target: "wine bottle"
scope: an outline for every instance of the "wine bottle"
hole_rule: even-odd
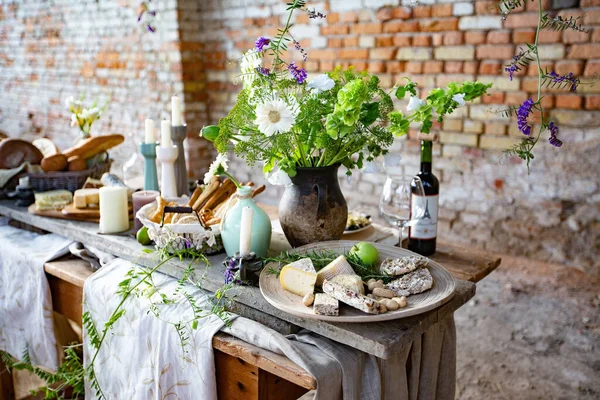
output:
[[[437,227],[439,192],[439,182],[436,176],[432,172],[432,141],[421,140],[421,159],[420,170],[416,176],[421,180],[425,196],[415,194],[417,190],[416,184],[412,183],[411,198],[411,219],[415,218],[416,222],[409,227],[408,249],[424,256],[432,255],[435,251],[436,247]]]

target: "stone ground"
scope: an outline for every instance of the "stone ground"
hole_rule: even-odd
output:
[[[590,278],[576,269],[539,263],[513,257],[504,257],[500,268],[478,284],[476,297],[456,314],[457,336],[457,399],[599,399],[600,393],[600,280]]]

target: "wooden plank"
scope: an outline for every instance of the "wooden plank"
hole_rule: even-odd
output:
[[[6,366],[0,358],[0,400],[11,400],[15,399],[15,390],[13,380],[13,376],[8,370]]]
[[[309,390],[270,373],[261,369],[259,371],[259,387],[258,389],[259,393],[258,400],[295,400],[305,394]]]
[[[88,262],[78,258],[69,257],[49,262],[44,265],[44,269],[47,274],[68,282],[78,287],[83,288],[84,284],[88,277],[94,273]]]
[[[258,382],[259,368],[241,359],[236,358],[218,350],[214,352],[215,358],[216,379],[217,387],[217,394],[219,399],[238,400],[258,399]]]
[[[52,297],[53,309],[56,312],[64,316],[80,325],[82,320],[82,304],[83,288],[51,275],[47,275]]]
[[[316,382],[315,378],[302,368],[284,356],[255,346],[229,335],[223,333],[219,333],[213,337],[213,347],[218,350],[234,357],[239,358],[265,371],[282,378],[299,386],[308,389],[316,389]]]
[[[436,253],[429,257],[445,267],[458,279],[467,280],[476,283],[488,275],[498,267],[501,263],[501,258],[491,253],[471,248],[467,248],[441,241],[438,241]]]

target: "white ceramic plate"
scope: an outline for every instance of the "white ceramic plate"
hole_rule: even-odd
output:
[[[436,262],[429,260],[428,268],[433,278],[433,287],[426,292],[408,297],[408,306],[402,309],[375,315],[367,314],[340,302],[340,316],[327,316],[314,314],[312,307],[307,307],[303,305],[301,296],[296,295],[285,290],[281,287],[278,276],[267,272],[268,267],[264,268],[260,276],[259,284],[261,292],[267,301],[278,309],[300,317],[335,322],[344,322],[359,323],[391,320],[403,318],[420,314],[438,307],[451,299],[455,289],[455,281],[452,275],[444,268]],[[330,250],[341,254],[346,253],[357,241],[331,241],[307,245],[294,250],[300,252],[305,252],[313,250]],[[372,243],[379,250],[379,262],[388,257],[401,257],[415,254],[414,253],[394,246]]]

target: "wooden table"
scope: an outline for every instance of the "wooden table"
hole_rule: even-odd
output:
[[[279,399],[296,398],[307,391],[316,388],[315,378],[285,357],[256,347],[220,332],[213,340],[219,397],[247,399]],[[474,284],[495,269],[500,263],[500,258],[483,252],[469,250],[441,242],[438,246],[439,252],[432,258],[441,263],[457,278],[457,297],[438,309],[418,317],[402,320],[402,330],[395,326],[395,335],[400,336],[398,343],[409,340],[449,314],[453,312],[474,295]],[[74,321],[81,321],[81,303],[83,283],[92,272],[86,262],[77,259],[49,262],[45,266],[52,293],[54,310]],[[131,242],[129,238],[95,235],[95,228],[85,223],[76,223],[37,217],[16,208],[9,203],[0,201],[0,213],[39,228],[52,231],[85,243],[84,238],[96,237],[106,239],[104,246],[95,246],[106,251],[113,247],[112,239],[117,238],[116,242]],[[359,337],[365,330],[357,329],[361,324],[322,324],[335,327]],[[273,322],[265,312],[256,319],[262,322]],[[378,239],[382,242],[398,240],[389,234]],[[249,304],[241,303],[241,307],[234,311],[243,314]],[[9,384],[0,379],[0,393]],[[256,308],[252,307],[250,318],[257,315]],[[273,216],[273,208],[265,206],[266,211]],[[381,324],[381,330],[394,323]],[[283,328],[275,320],[274,328]],[[294,322],[294,318],[283,318],[287,321]],[[393,350],[389,348],[376,356]],[[319,333],[319,329],[308,328]],[[219,269],[219,282],[222,277]],[[275,240],[282,240],[275,235]],[[133,249],[128,249],[130,256]]]

